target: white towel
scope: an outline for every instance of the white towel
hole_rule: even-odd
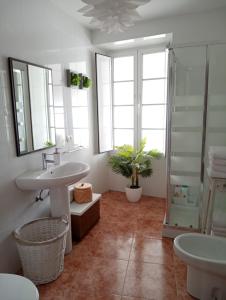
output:
[[[226,159],[226,147],[222,146],[210,146],[209,149],[209,156],[212,158],[222,159]]]
[[[222,166],[226,166],[226,159],[221,159],[213,158],[209,157],[209,164]]]
[[[220,178],[226,178],[226,173],[214,171],[213,169],[209,168],[207,168],[207,172],[209,176],[209,177]]]

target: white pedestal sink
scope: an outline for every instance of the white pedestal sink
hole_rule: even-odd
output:
[[[72,184],[78,181],[84,177],[89,173],[89,167],[87,164],[80,162],[63,162],[61,165],[52,167],[46,170],[27,171],[16,178],[16,183],[19,188],[23,190],[27,190],[50,189],[50,206],[51,214],[53,217],[65,215],[71,223],[70,214],[70,200],[69,196],[68,185]],[[67,239],[66,250],[65,252],[66,254],[70,252],[72,248],[71,227],[70,223]]]

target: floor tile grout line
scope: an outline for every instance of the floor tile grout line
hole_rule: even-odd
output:
[[[126,271],[125,274],[122,287],[121,294],[121,299],[124,295],[123,294],[125,285],[126,277],[127,277],[127,273],[129,265],[130,260],[128,260],[127,263]]]
[[[124,279],[122,289],[121,296],[121,300],[122,298],[124,295],[123,295],[125,284],[126,279],[127,275],[127,273],[130,261],[130,257],[133,247],[134,242],[135,240],[134,235],[133,233],[132,241],[129,254],[129,257],[126,270]]]

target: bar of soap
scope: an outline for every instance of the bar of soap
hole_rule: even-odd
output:
[[[89,183],[78,183],[75,185],[74,192],[74,200],[78,203],[86,203],[92,201],[92,185]]]

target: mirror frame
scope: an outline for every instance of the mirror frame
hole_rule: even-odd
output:
[[[52,69],[45,66],[33,63],[11,57],[9,57],[8,60],[9,74],[11,94],[12,104],[13,112],[14,130],[15,134],[16,150],[17,157],[22,156],[36,152],[51,148],[56,147],[56,144],[51,145],[53,146],[48,146],[38,149],[30,151],[25,152],[21,152],[20,149],[19,137],[18,126],[17,127],[18,122],[17,115],[16,102],[15,87],[15,83],[13,73],[13,61],[26,64],[26,65],[30,65],[48,70],[50,70],[52,74]],[[29,94],[29,101],[31,100]],[[29,79],[28,77],[28,81],[29,83]],[[32,128],[32,123],[31,126]],[[33,135],[32,138],[33,140]]]

